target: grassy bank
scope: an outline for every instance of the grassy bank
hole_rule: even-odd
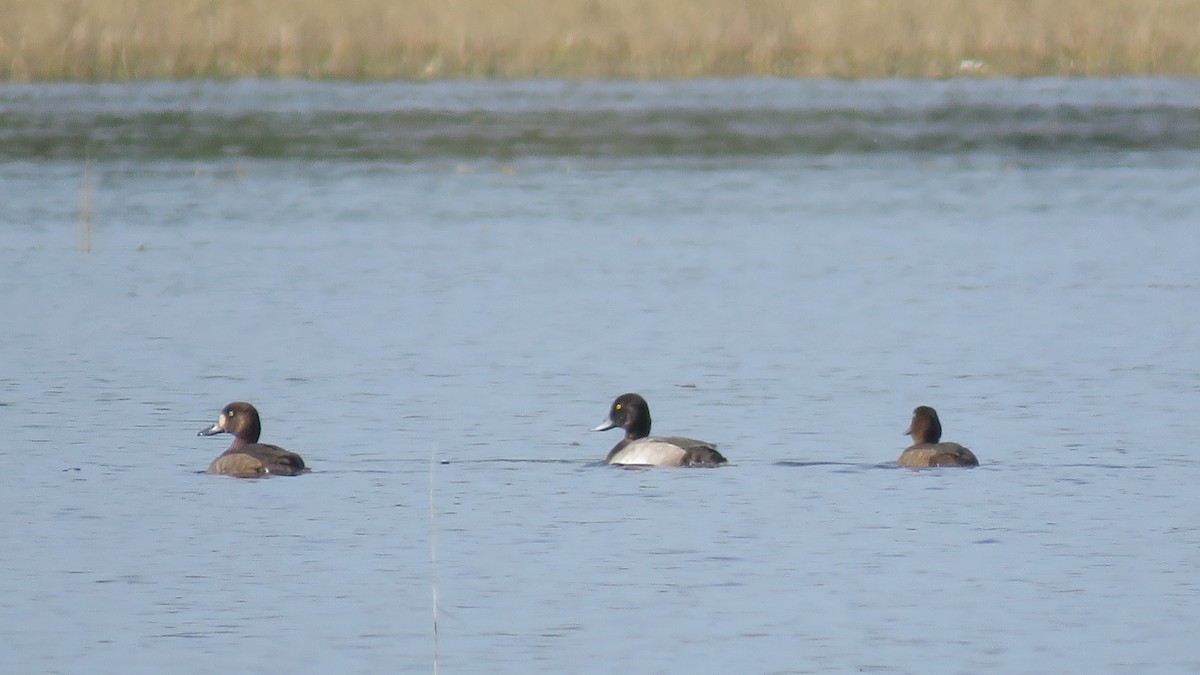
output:
[[[326,78],[563,77],[679,78],[701,76],[769,75],[868,78],[893,76],[944,77],[966,72],[985,75],[1200,74],[1200,0],[503,0],[0,0],[0,80],[119,80],[165,78],[269,76]]]

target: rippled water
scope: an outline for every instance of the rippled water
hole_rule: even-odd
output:
[[[0,672],[413,672],[579,672],[1195,672],[1200,535],[1195,412],[1199,407],[1200,83],[1189,80],[1058,80],[847,83],[749,80],[677,83],[316,84],[291,82],[6,86],[0,90],[0,314],[0,419],[5,424],[0,570]],[[718,470],[625,470],[598,465],[618,435],[587,432],[624,390],[648,397],[658,431],[712,439],[736,465]],[[300,478],[242,481],[200,473],[228,440],[195,437],[231,399],[253,400],[264,414],[264,439],[300,452],[316,471]],[[980,469],[912,471],[893,468],[912,407],[937,406],[949,438],[972,447]],[[433,589],[441,606],[435,657]]]

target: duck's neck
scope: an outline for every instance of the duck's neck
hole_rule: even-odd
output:
[[[632,420],[626,428],[625,441],[626,443],[643,438],[649,437],[651,428],[651,419],[648,413],[633,420]]]
[[[258,420],[254,419],[243,428],[236,433],[230,447],[232,449],[240,448],[244,446],[257,443],[261,434],[261,426]]]
[[[920,444],[937,444],[940,440],[942,433],[940,425],[936,421],[928,424],[914,433],[913,438],[914,442]]]
[[[256,415],[252,415],[243,428],[239,429],[236,435],[237,440],[234,442],[239,442],[242,444],[253,444],[258,442],[261,435],[261,422]]]

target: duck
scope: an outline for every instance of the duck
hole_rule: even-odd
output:
[[[235,436],[229,448],[215,459],[207,469],[208,473],[250,478],[274,475],[292,476],[310,471],[301,456],[277,446],[258,442],[261,432],[261,422],[259,413],[251,403],[236,401],[224,406],[215,424],[198,432],[197,436],[210,436],[222,433],[228,433]]]
[[[613,401],[607,418],[591,431],[603,431],[618,427],[625,429],[625,436],[614,446],[605,459],[606,464],[625,465],[646,465],[680,467],[715,467],[727,463],[727,459],[718,452],[714,444],[680,436],[650,437],[651,419],[648,403],[640,394],[628,393],[619,396]]]
[[[979,462],[971,450],[957,443],[940,441],[942,433],[942,427],[936,410],[928,406],[919,406],[913,410],[911,425],[903,434],[912,436],[913,444],[903,451],[897,462],[901,467],[978,466]]]

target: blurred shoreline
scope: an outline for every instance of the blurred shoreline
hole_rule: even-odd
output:
[[[753,76],[850,78],[991,76],[1200,75],[1200,0],[906,0],[744,0],[556,0],[550,3],[516,0],[501,4],[485,0],[344,0],[286,0],[252,3],[235,0],[87,0],[0,0],[0,81],[106,81],[261,77],[364,80],[482,78],[593,78],[664,79]]]

